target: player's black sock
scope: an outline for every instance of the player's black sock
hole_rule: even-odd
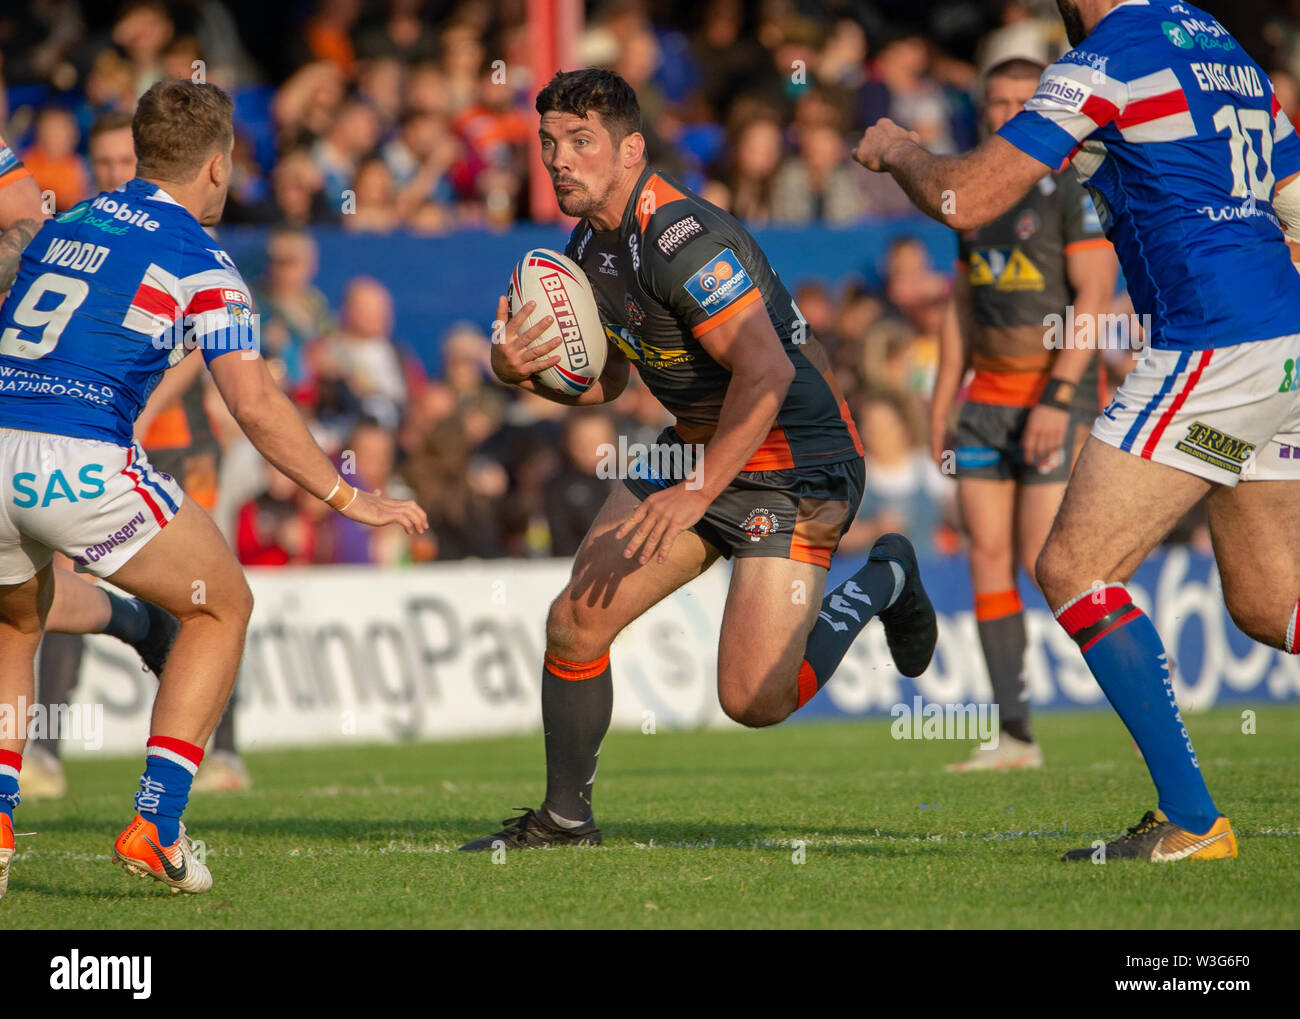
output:
[[[807,641],[798,678],[798,709],[814,696],[831,677],[853,642],[872,617],[890,605],[902,590],[905,579],[901,565],[889,560],[869,560],[858,572],[825,595],[820,613]]]
[[[224,713],[213,735],[213,751],[221,751],[236,754],[234,717],[237,694],[232,693]]]
[[[547,791],[543,805],[553,821],[567,827],[576,827],[592,818],[592,791],[601,743],[610,723],[613,697],[612,679],[608,653],[591,663],[574,663],[557,658],[547,652],[542,681],[542,710],[547,766]]]
[[[47,632],[42,638],[37,676],[37,696],[46,709],[48,719],[55,717],[55,710],[68,702],[72,692],[76,687],[84,651],[84,639],[81,635]],[[57,758],[60,750],[60,741],[56,733],[48,730],[35,743]]]
[[[1030,710],[1024,676],[1024,661],[1027,643],[1023,606],[1015,589],[1000,592],[976,594],[977,628],[993,691],[993,700],[998,705],[1001,729],[1016,739],[1032,742],[1033,738],[1030,723]]]
[[[119,596],[111,592],[105,591],[110,603],[110,619],[102,632],[129,644],[134,644],[147,636],[150,628],[149,616],[142,602],[137,599]]]

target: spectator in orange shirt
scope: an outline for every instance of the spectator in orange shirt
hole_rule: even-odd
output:
[[[56,207],[50,212],[63,212],[89,195],[90,179],[83,161],[77,154],[80,132],[73,114],[68,110],[56,107],[45,107],[36,118],[34,144],[23,154],[23,161],[43,192],[53,192]]]

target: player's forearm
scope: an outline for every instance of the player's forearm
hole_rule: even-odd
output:
[[[960,230],[955,217],[959,200],[954,180],[959,176],[960,157],[935,156],[912,141],[901,141],[887,152],[884,161],[885,167],[920,211],[934,219]]]
[[[1112,301],[1114,281],[1112,276],[1107,285],[1099,288],[1080,289],[1076,292],[1073,304],[1074,310],[1075,335],[1072,342],[1058,352],[1052,363],[1051,372],[1052,377],[1076,384],[1084,375],[1095,354],[1095,349],[1103,339],[1101,330]]]
[[[793,366],[786,360],[743,375],[733,374],[721,408],[717,427],[691,477],[690,483],[699,488],[712,501],[731,483],[770,433],[794,376]]]
[[[287,396],[272,386],[266,390],[261,398],[231,411],[247,437],[264,458],[311,495],[322,499],[329,494],[338,477],[336,468],[312,437],[299,413]]]
[[[15,221],[0,234],[0,295],[5,294],[11,287],[16,277],[22,252],[41,227],[42,222],[39,218],[25,217]]]

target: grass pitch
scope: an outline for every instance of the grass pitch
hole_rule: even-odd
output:
[[[541,738],[254,753],[247,756],[256,784],[248,793],[195,795],[185,818],[193,836],[204,840],[217,885],[204,897],[171,896],[159,884],[131,879],[111,862],[111,841],[129,819],[140,760],[72,760],[66,801],[24,804],[15,829],[39,834],[20,839],[0,920],[5,928],[732,927],[1293,928],[1300,924],[1300,779],[1295,768],[1300,706],[1257,708],[1257,734],[1243,735],[1239,711],[1219,710],[1189,720],[1202,765],[1220,807],[1231,816],[1243,851],[1239,860],[1158,866],[1120,861],[1101,866],[1059,864],[1061,851],[1118,833],[1155,804],[1148,778],[1119,721],[1107,712],[1042,715],[1037,723],[1048,766],[1037,773],[948,775],[940,767],[966,754],[967,744],[892,740],[887,721],[794,724],[761,732],[615,733],[606,740],[595,802],[607,843],[599,849],[512,853],[497,865],[490,854],[456,854],[460,842],[496,829],[514,804],[537,806],[543,790]]]

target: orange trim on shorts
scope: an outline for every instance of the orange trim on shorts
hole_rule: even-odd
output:
[[[741,471],[764,471],[790,469],[795,466],[792,452],[783,429],[773,428],[762,443],[743,466]]]
[[[1111,244],[1105,237],[1098,237],[1079,240],[1066,244],[1063,249],[1063,253],[1067,256],[1081,251],[1092,250],[1103,248],[1111,249]]]
[[[692,335],[697,338],[716,328],[737,315],[759,299],[760,295],[758,288],[754,288],[726,308],[698,324],[692,328]]]
[[[814,697],[818,690],[817,678],[810,664],[805,659],[801,664],[797,679],[798,700],[795,711],[801,708]]]
[[[595,661],[587,663],[576,663],[558,659],[549,652],[545,653],[545,668],[558,678],[570,681],[580,681],[596,677],[605,671],[609,666],[609,653],[607,652]]]
[[[975,594],[975,616],[978,621],[989,621],[1009,616],[1023,611],[1023,606],[1017,590],[1013,588],[997,592]]]
[[[1047,384],[1049,377],[1048,372],[996,372],[980,370],[975,373],[966,398],[971,402],[1016,407],[1029,407],[1036,404]]]
[[[792,540],[789,557],[791,560],[828,568],[831,561],[832,549],[828,547],[820,547],[802,541]]]

